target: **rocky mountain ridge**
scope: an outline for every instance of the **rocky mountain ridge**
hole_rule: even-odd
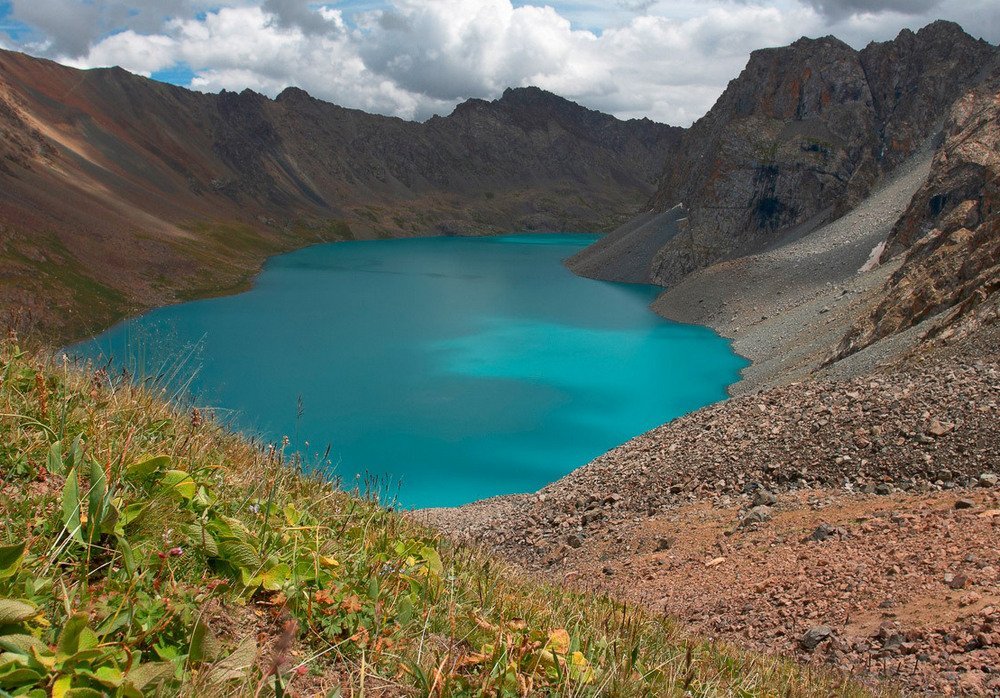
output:
[[[29,314],[50,334],[70,336],[102,327],[124,313],[196,295],[221,292],[244,284],[268,254],[320,240],[436,234],[479,234],[519,229],[552,230],[609,229],[624,220],[652,193],[664,158],[675,146],[682,130],[644,120],[621,121],[535,88],[511,89],[496,101],[469,100],[449,114],[420,124],[339,107],[290,87],[273,100],[251,91],[204,94],[141,78],[118,68],[81,71],[17,53],[0,52],[0,231],[0,261],[6,278],[0,287],[3,308]]]
[[[938,21],[915,33],[906,29],[892,41],[871,44],[859,52],[835,38],[801,39],[787,47],[755,51],[741,75],[732,81],[708,114],[686,131],[676,154],[667,160],[657,193],[650,199],[650,210],[667,212],[680,205],[687,215],[677,223],[669,220],[637,230],[627,226],[617,233],[619,253],[602,255],[601,248],[583,252],[570,262],[572,268],[596,278],[648,281],[670,287],[692,271],[722,260],[755,252],[828,223],[847,212],[936,131],[954,100],[984,78],[984,70],[998,55],[996,47],[968,35],[956,24]],[[622,266],[620,248],[639,247],[654,234],[661,241],[652,255],[642,254]]]

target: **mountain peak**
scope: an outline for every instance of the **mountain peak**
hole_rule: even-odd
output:
[[[275,99],[276,102],[300,102],[312,100],[312,96],[306,91],[296,86],[288,86],[278,94]]]

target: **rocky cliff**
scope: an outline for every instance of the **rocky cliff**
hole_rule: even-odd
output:
[[[534,88],[510,89],[497,101],[469,100],[448,116],[415,123],[337,107],[290,87],[273,100],[253,92],[202,94],[138,77],[119,69],[80,71],[17,53],[0,51],[0,307],[20,321],[66,337],[99,328],[125,313],[183,298],[228,290],[244,283],[268,254],[317,240],[434,234],[475,234],[519,229],[558,230],[609,230],[628,218],[653,192],[663,160],[675,148],[682,130],[644,120],[622,121]]]
[[[982,69],[996,53],[995,47],[971,37],[955,24],[937,21],[915,33],[905,29],[893,41],[872,44],[859,52],[835,38],[801,39],[790,46],[754,52],[741,76],[732,81],[709,113],[684,134],[677,152],[668,157],[659,187],[648,206],[654,211],[667,211],[681,205],[688,215],[665,233],[662,227],[652,230],[666,241],[651,255],[638,255],[628,268],[594,259],[599,250],[582,253],[571,266],[599,278],[643,278],[669,287],[689,272],[720,260],[757,251],[790,236],[799,236],[842,215],[867,195],[886,173],[890,172],[936,130],[955,99],[982,77]],[[625,229],[616,237],[631,240],[630,247],[641,247],[634,229]]]
[[[857,321],[841,342],[833,358],[843,358],[879,340],[933,318],[927,336],[951,336],[967,322],[996,322],[1000,279],[1000,69],[995,69],[991,78],[955,102],[945,127],[945,141],[935,154],[929,179],[914,197],[888,237],[879,259],[883,264],[902,256],[902,264],[886,282],[878,306]]]

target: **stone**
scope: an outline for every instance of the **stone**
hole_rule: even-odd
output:
[[[968,592],[962,596],[959,600],[959,606],[963,608],[979,603],[981,600],[981,595],[975,592]]]
[[[669,549],[673,547],[675,540],[673,537],[663,536],[665,537],[657,537],[655,544],[655,552],[661,552]]]
[[[824,522],[817,527],[809,537],[810,540],[819,542],[824,541],[832,537],[837,533],[837,529],[831,525]]]
[[[976,504],[973,500],[965,498],[956,501],[953,507],[957,510],[962,510],[975,508]]]
[[[772,517],[768,507],[761,505],[759,506],[754,506],[746,515],[743,520],[744,524],[762,523],[771,519]]]
[[[979,485],[985,487],[996,487],[1000,481],[1000,476],[993,473],[982,473],[978,479]]]
[[[566,544],[575,549],[582,547],[583,543],[583,536],[579,534],[570,534],[566,539]]]
[[[875,486],[875,494],[884,496],[892,494],[892,490],[891,486],[885,483],[881,483]]]
[[[958,590],[966,588],[969,584],[970,580],[968,576],[963,574],[958,574],[956,575],[946,575],[946,579],[948,585],[951,589]],[[951,576],[950,581],[947,581],[947,576]]]
[[[800,646],[804,649],[811,652],[821,643],[831,637],[833,630],[828,626],[821,625],[810,628],[807,632],[803,634],[799,641]]]
[[[943,423],[936,419],[933,419],[925,430],[928,435],[937,438],[944,436],[951,432],[954,428],[954,424]]]
[[[763,489],[761,489],[756,491],[752,501],[753,506],[772,506],[776,504],[778,500],[777,496],[773,493]]]

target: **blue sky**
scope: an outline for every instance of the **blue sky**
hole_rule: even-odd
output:
[[[27,28],[24,24],[14,19],[11,15],[11,6],[10,2],[0,2],[0,33],[4,34],[9,38],[16,40],[24,34]]]
[[[1000,0],[578,0],[540,4],[526,0],[350,0],[321,4],[305,0],[0,0],[0,45],[83,68],[119,65],[133,72],[203,91],[253,89],[272,96],[288,85],[301,87],[318,97],[352,107],[414,119],[447,112],[468,97],[495,98],[508,86],[536,85],[624,118],[645,117],[685,126],[706,111],[756,48],[787,44],[801,36],[836,35],[856,46],[893,37],[904,27],[916,29],[937,18],[956,20],[969,31],[996,44],[1000,38]]]

